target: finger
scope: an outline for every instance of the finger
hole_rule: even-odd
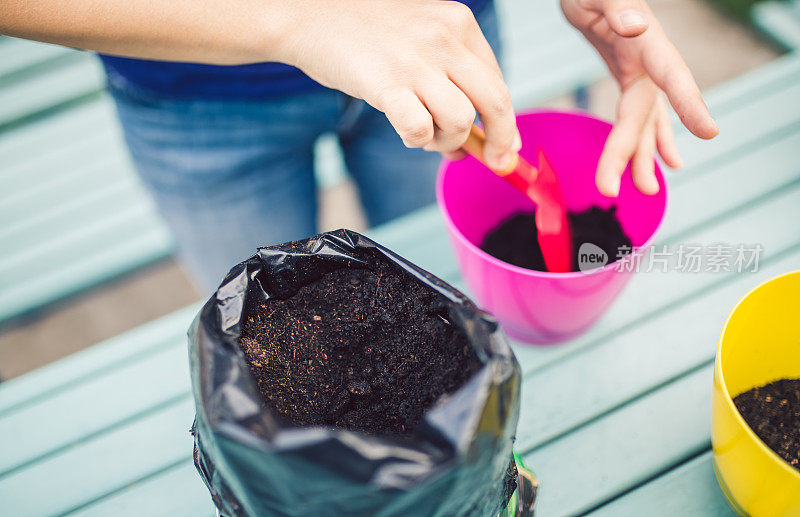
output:
[[[501,78],[503,77],[502,70],[495,54],[491,46],[486,39],[476,21],[474,25],[465,37],[464,41],[467,49],[480,59],[483,63],[497,74]]]
[[[673,128],[663,99],[660,95],[656,102],[656,140],[658,152],[666,164],[673,169],[681,168],[683,164],[675,142]]]
[[[643,54],[643,64],[649,76],[666,94],[669,100],[682,122],[692,133],[701,138],[708,139],[715,137],[719,132],[718,126],[711,116],[703,100],[699,89],[688,67],[679,54],[676,48],[666,38],[662,33],[656,37],[656,43],[647,45]]]
[[[602,5],[602,11],[605,18],[612,30],[619,35],[625,37],[634,37],[642,34],[648,29],[649,25],[647,15],[648,9],[645,9],[643,0],[603,0]]]
[[[656,146],[656,121],[657,109],[654,104],[650,115],[641,133],[640,140],[631,164],[632,177],[634,184],[640,192],[649,195],[655,195],[659,190],[659,185],[655,175],[655,167],[654,162]]]
[[[478,57],[466,50],[454,60],[449,70],[450,78],[467,96],[480,116],[486,136],[486,142],[484,148],[484,156],[489,166],[495,169],[505,169],[510,165],[512,148],[518,139],[518,133],[509,91],[503,80],[489,70]]]
[[[417,95],[408,89],[400,88],[395,88],[388,90],[384,90],[374,102],[370,103],[385,114],[389,121],[403,141],[405,146],[411,148],[424,147],[434,138],[434,128],[432,116]]]
[[[596,184],[600,192],[605,196],[616,197],[619,192],[621,176],[638,146],[640,135],[647,121],[655,102],[657,91],[655,85],[646,78],[642,78],[628,87],[621,95],[618,107],[617,121],[607,139],[597,167],[596,176]]]
[[[423,148],[430,151],[450,152],[460,149],[466,140],[476,116],[475,108],[465,94],[448,78],[443,73],[440,77],[423,79],[424,87],[418,89],[417,93],[433,117],[434,127],[434,139]]]
[[[457,24],[458,32],[463,42],[467,49],[483,61],[483,63],[502,78],[502,72],[493,50],[483,34],[482,30],[477,22],[471,9],[459,2],[440,2],[440,8],[458,12],[458,14],[453,19],[458,20]]]

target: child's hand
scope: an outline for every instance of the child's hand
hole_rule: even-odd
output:
[[[407,146],[456,154],[466,140],[477,110],[480,114],[487,136],[485,156],[494,167],[503,168],[508,164],[512,147],[518,150],[520,145],[510,96],[494,55],[469,8],[458,2],[419,0],[292,0],[292,17],[284,23],[286,27],[277,58],[298,67],[318,82],[364,100],[384,112]]]
[[[698,137],[708,139],[718,135],[718,128],[708,111],[690,71],[643,0],[561,0],[562,9],[567,19],[596,47],[620,85],[621,95],[617,109],[617,121],[607,141],[598,165],[596,183],[602,194],[615,197],[619,192],[620,178],[627,162],[631,161],[633,181],[641,192],[652,194],[659,190],[654,171],[653,159],[656,148],[667,165],[674,168],[681,166],[665,104],[659,89],[663,90],[685,126]]]

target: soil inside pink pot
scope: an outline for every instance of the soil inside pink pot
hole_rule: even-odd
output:
[[[631,253],[631,240],[624,232],[616,215],[616,208],[612,206],[607,209],[596,207],[580,212],[568,212],[567,216],[571,227],[573,252],[572,271],[587,270],[586,264],[599,267],[623,257]],[[505,219],[486,235],[481,246],[482,250],[499,259],[516,266],[538,271],[547,271],[541,249],[537,237],[534,212],[518,212]],[[598,252],[596,248],[586,247],[587,243],[599,248],[605,254],[606,260],[597,260],[596,264],[591,264],[585,255]]]

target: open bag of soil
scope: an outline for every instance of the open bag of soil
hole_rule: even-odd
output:
[[[253,257],[235,266],[201,310],[189,330],[189,350],[193,392],[197,413],[194,427],[195,463],[222,516],[496,516],[506,505],[516,485],[516,469],[511,453],[519,412],[520,368],[497,323],[454,288],[358,233],[340,229],[308,239],[259,249]]]

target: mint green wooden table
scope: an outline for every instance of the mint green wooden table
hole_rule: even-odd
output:
[[[758,273],[640,273],[597,325],[580,338],[562,346],[538,347],[513,344],[525,373],[517,448],[542,479],[538,515],[730,515],[712,472],[709,436],[712,365],[719,331],[728,310],[753,284],[800,266],[800,57],[789,55],[718,89],[707,96],[723,133],[714,143],[696,141],[682,132],[679,138],[687,168],[670,178],[671,204],[658,244],[697,243],[760,243],[764,248]],[[0,514],[12,516],[213,516],[211,501],[191,462],[191,441],[188,430],[194,416],[187,369],[185,332],[197,308],[189,307],[0,386]],[[437,208],[433,207],[371,232],[374,238],[450,282],[463,287]]]

